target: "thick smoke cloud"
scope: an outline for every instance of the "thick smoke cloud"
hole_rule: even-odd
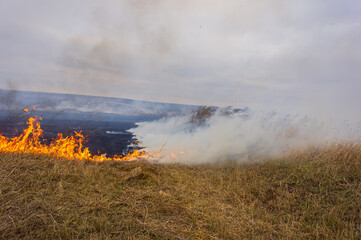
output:
[[[272,113],[262,113],[249,111],[230,114],[224,114],[221,109],[212,116],[198,124],[193,121],[191,116],[187,115],[162,119],[158,121],[139,123],[137,128],[131,130],[139,139],[143,145],[148,147],[151,152],[155,152],[161,148],[161,157],[156,162],[165,163],[200,164],[229,161],[235,161],[241,163],[245,163],[255,161],[260,161],[264,158],[276,157],[289,152],[295,149],[298,150],[309,147],[320,148],[324,147],[326,143],[330,144],[345,141],[359,141],[359,137],[361,132],[361,125],[356,129],[348,129],[345,125],[341,126],[331,125],[321,122],[309,117],[305,117]]]

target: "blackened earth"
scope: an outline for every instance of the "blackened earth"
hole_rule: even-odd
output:
[[[81,131],[86,136],[87,142],[83,144],[90,149],[91,154],[105,154],[109,157],[116,155],[123,155],[133,150],[132,144],[137,140],[133,134],[126,130],[136,127],[136,122],[143,121],[149,121],[154,119],[154,117],[144,116],[124,116],[113,114],[83,113],[77,112],[65,113],[38,111],[27,112],[19,111],[4,111],[0,110],[0,132],[3,136],[12,137],[20,135],[23,129],[27,127],[27,119],[31,116],[39,116],[43,119],[40,121],[41,127],[44,130],[43,135],[44,143],[48,143],[57,137],[57,133],[61,133],[65,136],[73,135],[75,131]]]

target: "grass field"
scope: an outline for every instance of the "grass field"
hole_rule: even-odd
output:
[[[0,154],[0,239],[361,239],[361,146],[344,144],[326,148],[322,151],[312,150],[296,153],[277,159],[270,159],[266,162],[243,165],[232,163],[193,166],[173,165],[158,165],[140,161],[136,162],[110,162],[100,163],[54,159],[43,156],[15,154]]]

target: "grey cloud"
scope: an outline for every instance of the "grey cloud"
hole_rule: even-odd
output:
[[[139,0],[133,1],[41,1],[5,1],[0,2],[0,48],[4,54],[0,58],[0,87],[6,87],[5,79],[11,78],[20,89],[92,94],[160,101],[202,104],[245,106],[267,109],[301,112],[330,112],[336,107],[341,114],[354,119],[361,118],[360,107],[361,98],[357,90],[361,89],[360,44],[361,4],[355,1],[274,1],[261,0],[257,1],[207,1],[203,0],[191,1],[162,0],[152,1]]]

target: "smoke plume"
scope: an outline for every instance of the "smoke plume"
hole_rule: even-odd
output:
[[[241,162],[258,161],[264,157],[272,157],[280,155],[294,148],[306,147],[310,146],[315,147],[321,146],[326,143],[341,141],[349,139],[350,135],[322,122],[317,121],[310,117],[284,115],[273,112],[269,113],[254,112],[247,109],[239,111],[230,111],[230,109],[220,109],[216,110],[209,108],[203,108],[192,114],[162,119],[157,121],[138,123],[138,127],[131,130],[151,152],[161,149],[161,156],[160,163],[173,163],[196,164],[211,163],[230,160]],[[204,113],[206,109],[208,112]]]

